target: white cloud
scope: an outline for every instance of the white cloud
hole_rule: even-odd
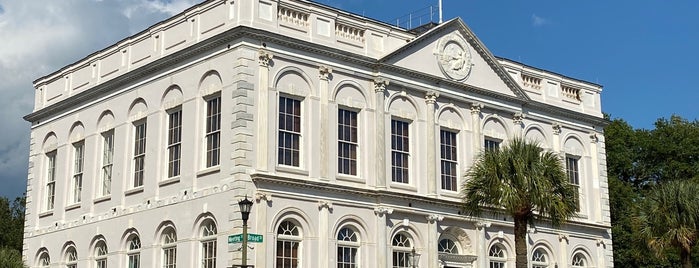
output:
[[[29,124],[21,118],[32,111],[34,92],[32,82],[36,79],[57,70],[130,35],[136,33],[201,1],[202,0],[130,0],[110,1],[88,0],[38,1],[0,0],[0,41],[0,94],[0,127],[0,185],[0,196],[16,196],[24,191],[28,161],[29,139]]]
[[[539,27],[550,23],[551,22],[547,19],[543,17],[537,16],[536,14],[532,14],[532,18],[531,16],[532,21],[532,25],[536,27]]]

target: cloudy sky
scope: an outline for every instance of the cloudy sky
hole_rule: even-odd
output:
[[[444,19],[461,17],[495,55],[603,85],[603,111],[628,121],[636,128],[652,128],[656,119],[676,114],[693,120],[699,116],[699,88],[693,81],[697,75],[699,56],[699,0],[675,0],[670,3],[652,0],[600,0],[578,1],[545,0],[529,1],[481,0],[444,0]],[[0,196],[19,196],[25,191],[27,169],[29,124],[21,118],[33,110],[33,81],[181,11],[202,0],[0,0],[0,153]],[[424,14],[424,8],[436,3],[436,0],[315,0],[321,3],[380,20],[404,23],[407,13]]]

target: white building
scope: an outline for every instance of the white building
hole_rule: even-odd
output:
[[[459,192],[465,171],[480,151],[518,135],[540,141],[543,147],[561,154],[580,193],[580,214],[559,230],[540,223],[527,236],[533,267],[613,267],[600,86],[494,56],[460,19],[450,20],[420,34],[308,1],[274,0],[209,0],[35,81],[35,110],[24,118],[32,124],[24,252],[25,261],[33,267],[176,267],[227,267],[241,262],[240,244],[228,244],[227,236],[243,231],[237,202],[249,196],[254,202],[248,231],[265,237],[248,252],[248,263],[260,267],[404,267],[413,249],[420,255],[418,267],[514,267],[513,219],[505,217],[470,218],[461,215]]]

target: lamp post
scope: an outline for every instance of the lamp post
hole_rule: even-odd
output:
[[[417,268],[419,261],[420,255],[416,253],[416,251],[414,247],[413,246],[411,253],[409,261],[412,268]]]
[[[245,196],[245,199],[238,202],[240,209],[241,214],[243,223],[242,244],[242,260],[241,267],[247,268],[247,245],[248,241],[247,228],[247,223],[253,202],[247,199],[247,196]]]

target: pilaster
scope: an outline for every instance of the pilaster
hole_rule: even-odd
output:
[[[389,80],[380,77],[374,78],[374,83],[376,114],[375,122],[376,126],[376,138],[377,142],[376,147],[376,155],[375,159],[376,171],[376,186],[379,188],[386,188],[387,181],[386,174],[386,165],[385,126],[386,119],[385,116],[385,105],[386,89],[389,84]]]
[[[471,106],[471,118],[473,129],[474,134],[473,135],[472,143],[474,146],[474,152],[478,152],[482,148],[484,143],[482,139],[482,134],[481,109],[485,106],[480,103],[473,103]]]
[[[552,125],[552,132],[553,136],[552,140],[553,144],[552,147],[554,152],[560,154],[562,149],[561,150],[560,136],[562,128],[560,124],[556,122],[555,121]]]
[[[490,228],[491,224],[490,222],[475,222],[475,226],[478,232],[476,239],[477,246],[476,249],[476,255],[481,256],[478,260],[477,267],[487,267],[487,258],[483,256],[488,256],[487,240],[486,233],[486,228]]]
[[[559,234],[558,238],[559,240],[559,251],[558,256],[559,254],[559,264],[562,264],[563,267],[567,267],[568,261],[568,252],[569,236],[566,234]]]
[[[603,202],[601,194],[600,183],[599,163],[598,152],[599,140],[596,132],[591,132],[589,135],[591,144],[590,145],[590,158],[592,189],[592,197],[588,200],[594,200],[593,210],[590,214],[595,218],[592,219],[599,223],[603,222],[602,216],[602,212]]]
[[[516,136],[519,137],[523,137],[523,130],[525,126],[523,120],[523,119],[527,117],[521,112],[517,112],[513,114],[514,131]]]
[[[438,252],[439,234],[438,226],[438,222],[441,222],[444,218],[442,215],[433,214],[426,216],[428,227],[428,247],[426,252]],[[438,258],[438,254],[426,254],[429,256],[428,265],[429,268],[439,268]]]
[[[256,155],[257,169],[261,171],[269,171],[270,159],[269,154],[271,150],[269,143],[269,121],[275,118],[270,118],[269,95],[269,87],[270,83],[269,78],[269,68],[273,55],[268,51],[261,48],[258,52],[258,62],[259,66],[258,71],[258,77],[257,90],[258,94],[257,107],[257,150]]]
[[[329,81],[332,77],[332,69],[322,64],[319,68],[319,82],[320,108],[320,160],[324,162],[324,163],[320,165],[320,179],[324,180],[328,180],[328,167],[331,166],[331,161],[336,161],[335,158],[329,157],[329,151],[328,143],[329,145],[328,134],[330,130],[329,121],[329,94],[330,96],[329,87]]]
[[[318,201],[319,217],[319,230],[318,241],[319,245],[318,258],[318,262],[320,267],[324,267],[327,265],[328,267],[332,266],[330,262],[329,254],[334,253],[329,251],[330,246],[329,242],[330,238],[329,223],[329,214],[333,211],[333,206],[332,202],[322,200]]]
[[[388,215],[392,214],[393,210],[389,208],[383,207],[377,207],[373,210],[376,216],[377,236],[377,267],[382,267],[380,268],[388,267],[388,262],[386,261],[390,258],[388,257],[390,242],[388,236]]]
[[[437,195],[437,178],[436,165],[437,167],[436,150],[433,148],[438,148],[436,140],[436,126],[435,119],[436,99],[439,95],[439,93],[431,91],[426,94],[425,99],[427,110],[427,142],[428,146],[427,153],[427,173],[428,195],[433,196]]]
[[[264,239],[273,239],[275,236],[274,229],[267,226],[270,223],[267,214],[268,208],[272,206],[273,198],[271,194],[259,191],[255,193],[254,198],[256,205],[252,207],[255,210],[251,214],[255,215],[255,230],[261,234],[263,234]],[[254,255],[254,262],[257,267],[267,267],[272,265],[267,265],[267,256],[274,254],[274,247],[266,247],[267,243],[257,243],[255,246],[255,250],[251,251]],[[267,232],[270,228],[272,232]]]

